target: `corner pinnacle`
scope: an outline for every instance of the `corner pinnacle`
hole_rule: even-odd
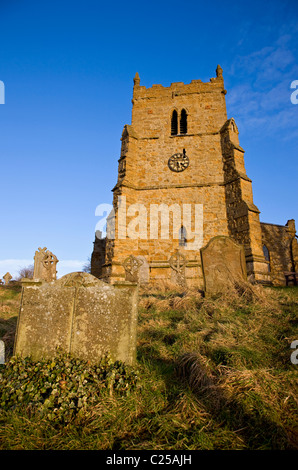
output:
[[[220,65],[217,65],[216,72],[216,76],[222,78],[223,74],[223,70]]]
[[[134,85],[140,85],[140,78],[138,72],[136,72],[136,74],[134,78]]]

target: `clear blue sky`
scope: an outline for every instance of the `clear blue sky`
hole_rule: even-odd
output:
[[[111,190],[116,183],[121,134],[124,125],[131,123],[131,104],[133,80],[136,71],[140,73],[141,85],[150,86],[157,83],[167,86],[176,81],[188,83],[193,79],[207,81],[214,76],[217,64],[222,65],[225,82],[228,117],[234,117],[240,132],[240,144],[244,149],[247,174],[253,181],[254,201],[261,211],[261,221],[282,224],[295,217],[298,228],[297,189],[298,106],[291,103],[291,82],[298,79],[298,0],[262,2],[253,0],[175,1],[81,1],[0,0],[0,79],[5,85],[5,104],[0,106],[1,205],[0,254],[0,278],[8,269],[13,275],[20,266],[32,262],[35,249],[46,246],[59,257],[58,275],[75,270],[91,255],[96,222],[95,209],[98,204],[112,202]]]

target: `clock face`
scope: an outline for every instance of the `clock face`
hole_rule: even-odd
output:
[[[189,165],[189,159],[184,151],[183,153],[177,153],[171,156],[168,161],[168,165],[171,171],[180,172],[185,170]]]

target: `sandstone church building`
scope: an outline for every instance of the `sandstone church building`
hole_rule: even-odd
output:
[[[244,151],[239,142],[237,126],[233,118],[227,119],[224,82],[221,66],[217,66],[216,76],[206,83],[193,79],[190,84],[173,83],[168,87],[154,85],[150,88],[141,85],[139,75],[134,78],[131,125],[124,126],[117,182],[113,190],[113,212],[109,218],[113,233],[104,239],[96,236],[91,261],[91,274],[112,283],[126,279],[126,265],[131,255],[140,262],[143,282],[173,279],[176,264],[184,260],[186,285],[203,286],[203,279],[200,249],[216,236],[228,236],[244,248],[248,280],[265,283],[285,284],[285,272],[298,272],[298,250],[294,220],[289,220],[285,226],[260,222],[260,212],[253,200],[252,182],[246,173],[244,162]]]

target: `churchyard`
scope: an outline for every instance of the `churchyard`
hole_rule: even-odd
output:
[[[297,410],[297,366],[293,361],[296,352],[290,346],[298,337],[297,319],[298,307],[298,287],[270,287],[254,286],[243,281],[225,291],[203,297],[199,290],[164,282],[154,286],[140,287],[139,294],[136,339],[136,361],[132,366],[106,357],[93,363],[89,360],[74,358],[64,353],[47,358],[12,357],[21,299],[21,287],[17,284],[0,287],[0,338],[5,340],[6,364],[0,366],[0,449],[89,449],[124,450],[157,449],[161,450],[254,449],[298,449]]]

